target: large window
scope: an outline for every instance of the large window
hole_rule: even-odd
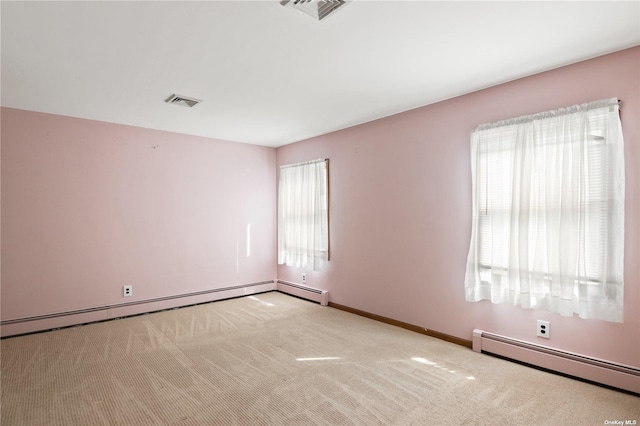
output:
[[[315,270],[320,270],[329,257],[328,214],[328,160],[322,159],[282,166],[280,170],[278,192],[278,263],[303,268],[311,268]]]
[[[556,312],[569,317],[575,313],[581,317],[623,322],[624,178],[623,142],[617,99],[610,99],[480,126],[471,135],[473,191],[473,211],[472,234],[465,279],[466,297],[468,301],[488,300]]]

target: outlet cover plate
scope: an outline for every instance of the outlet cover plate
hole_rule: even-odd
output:
[[[536,335],[539,337],[550,339],[550,324],[548,321],[538,320],[537,321]]]
[[[127,285],[123,286],[123,297],[128,297],[132,296],[132,285]]]

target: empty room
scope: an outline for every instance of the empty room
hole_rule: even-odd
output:
[[[5,425],[636,425],[640,420],[640,1],[567,1],[539,2],[318,0],[206,1],[0,1],[1,36],[0,234],[0,424]]]

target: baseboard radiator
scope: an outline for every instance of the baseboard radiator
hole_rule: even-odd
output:
[[[273,280],[231,286],[147,299],[136,300],[86,308],[26,317],[10,319],[0,321],[0,333],[2,337],[6,337],[94,322],[186,306],[271,291],[275,290],[276,284]]]
[[[316,302],[323,306],[328,306],[329,296],[328,291],[322,290],[289,282],[278,280],[276,284],[276,290],[288,294]]]
[[[640,369],[591,357],[527,342],[476,329],[473,333],[473,340],[472,347],[474,351],[496,355],[570,376],[613,387],[635,393],[640,395]]]

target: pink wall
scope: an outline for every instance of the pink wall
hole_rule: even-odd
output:
[[[2,108],[2,320],[12,319],[147,299],[276,279],[275,220],[275,149],[66,117]],[[133,284],[133,297],[124,299],[121,290],[124,284]],[[251,227],[251,252],[247,257],[247,224]]]
[[[278,148],[277,165],[322,157],[330,157],[331,239],[332,260],[323,272],[307,271],[309,285],[329,291],[331,301],[469,340],[476,328],[638,367],[640,360],[640,147],[638,120],[640,116],[640,46],[616,53],[533,76],[334,133]],[[625,141],[626,171],[625,316],[622,324],[562,317],[556,314],[487,302],[469,303],[464,300],[463,283],[471,220],[470,131],[480,124],[609,97],[618,97],[623,100],[622,117]],[[301,270],[279,265],[277,278],[300,283]],[[534,337],[537,318],[551,322],[551,340]]]

